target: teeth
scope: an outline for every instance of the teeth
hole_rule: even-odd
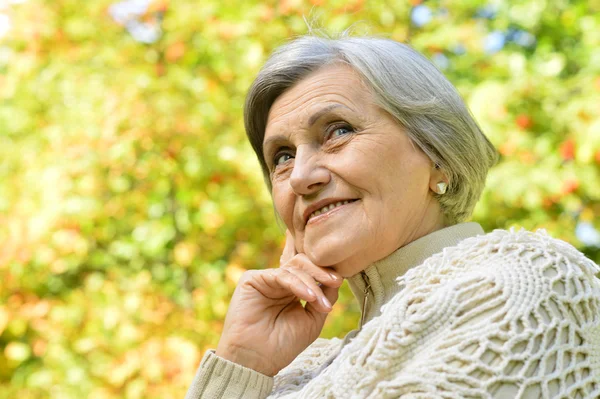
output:
[[[334,204],[331,204],[320,209],[312,213],[309,218],[310,219],[314,217],[318,216],[335,208],[349,203],[353,201],[345,200],[345,201],[341,201]]]

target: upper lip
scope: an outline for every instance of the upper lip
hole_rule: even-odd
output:
[[[309,218],[312,213],[328,205],[338,203],[336,202],[351,201],[355,198],[327,198],[316,202],[307,207],[303,214],[305,224],[307,223]]]

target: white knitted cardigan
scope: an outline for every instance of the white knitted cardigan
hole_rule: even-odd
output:
[[[438,231],[412,243],[366,269],[362,276],[350,278],[350,286],[361,301],[366,278],[372,287],[368,291],[372,305],[367,309],[368,321],[360,331],[353,331],[344,339],[318,339],[275,377],[271,378],[218,357],[211,350],[206,354],[186,398],[425,398],[543,398],[600,399],[600,281],[596,276],[600,268],[569,244],[550,237],[543,231],[535,232],[497,230],[486,235],[473,236],[484,231],[475,223],[466,223]],[[391,272],[399,279],[389,278]]]

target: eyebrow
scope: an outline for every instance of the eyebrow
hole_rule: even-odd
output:
[[[340,108],[345,108],[351,111],[353,111],[345,105],[337,103],[338,104],[332,104],[325,107],[312,114],[308,120],[308,128],[312,127],[320,118],[329,112],[335,109]],[[287,139],[287,137],[282,135],[278,135],[269,138],[263,142],[263,156],[269,146],[274,142],[285,142]]]
[[[308,127],[312,127],[322,116],[331,111],[334,109],[342,107],[349,109],[351,109],[346,106],[338,103],[339,104],[332,104],[323,108],[320,110],[316,112],[309,118],[308,123]]]

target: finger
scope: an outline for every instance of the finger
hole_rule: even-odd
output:
[[[306,304],[305,308],[312,316],[319,325],[321,327],[322,327],[326,319],[329,312],[324,312],[320,311],[315,304],[311,302]],[[339,291],[339,287],[323,287],[323,292],[325,296],[331,304],[335,304],[338,298]]]
[[[262,296],[271,300],[289,299],[290,296],[294,296],[308,302],[316,300],[317,296],[313,291],[308,289],[301,280],[294,276],[286,270],[280,269],[268,269],[266,270],[253,270],[245,272],[241,279],[241,282],[236,289],[244,290],[243,286],[248,286],[253,290],[258,291]]]
[[[271,275],[275,276],[274,282],[275,282],[281,287],[283,287],[300,299],[310,302],[317,300],[318,296],[313,290],[302,281],[299,277],[285,269],[279,269]]]
[[[332,304],[322,290],[321,286],[319,286],[313,277],[306,273],[302,270],[295,268],[288,268],[287,270],[292,274],[299,278],[304,284],[316,294],[315,300],[307,302],[312,303],[315,308],[321,312],[329,313],[332,309]]]
[[[339,287],[322,287],[322,290],[324,294],[332,305],[335,305],[338,299],[339,295]]]
[[[304,254],[298,254],[292,258],[289,262],[282,266],[284,268],[289,268],[298,269],[313,277],[314,279],[322,284],[332,287],[338,287],[342,285],[343,279],[341,275],[331,268],[317,266]]]
[[[280,258],[280,265],[283,265],[288,262],[297,254],[295,246],[295,241],[293,236],[289,230],[286,230],[286,240],[285,244],[284,249]]]

